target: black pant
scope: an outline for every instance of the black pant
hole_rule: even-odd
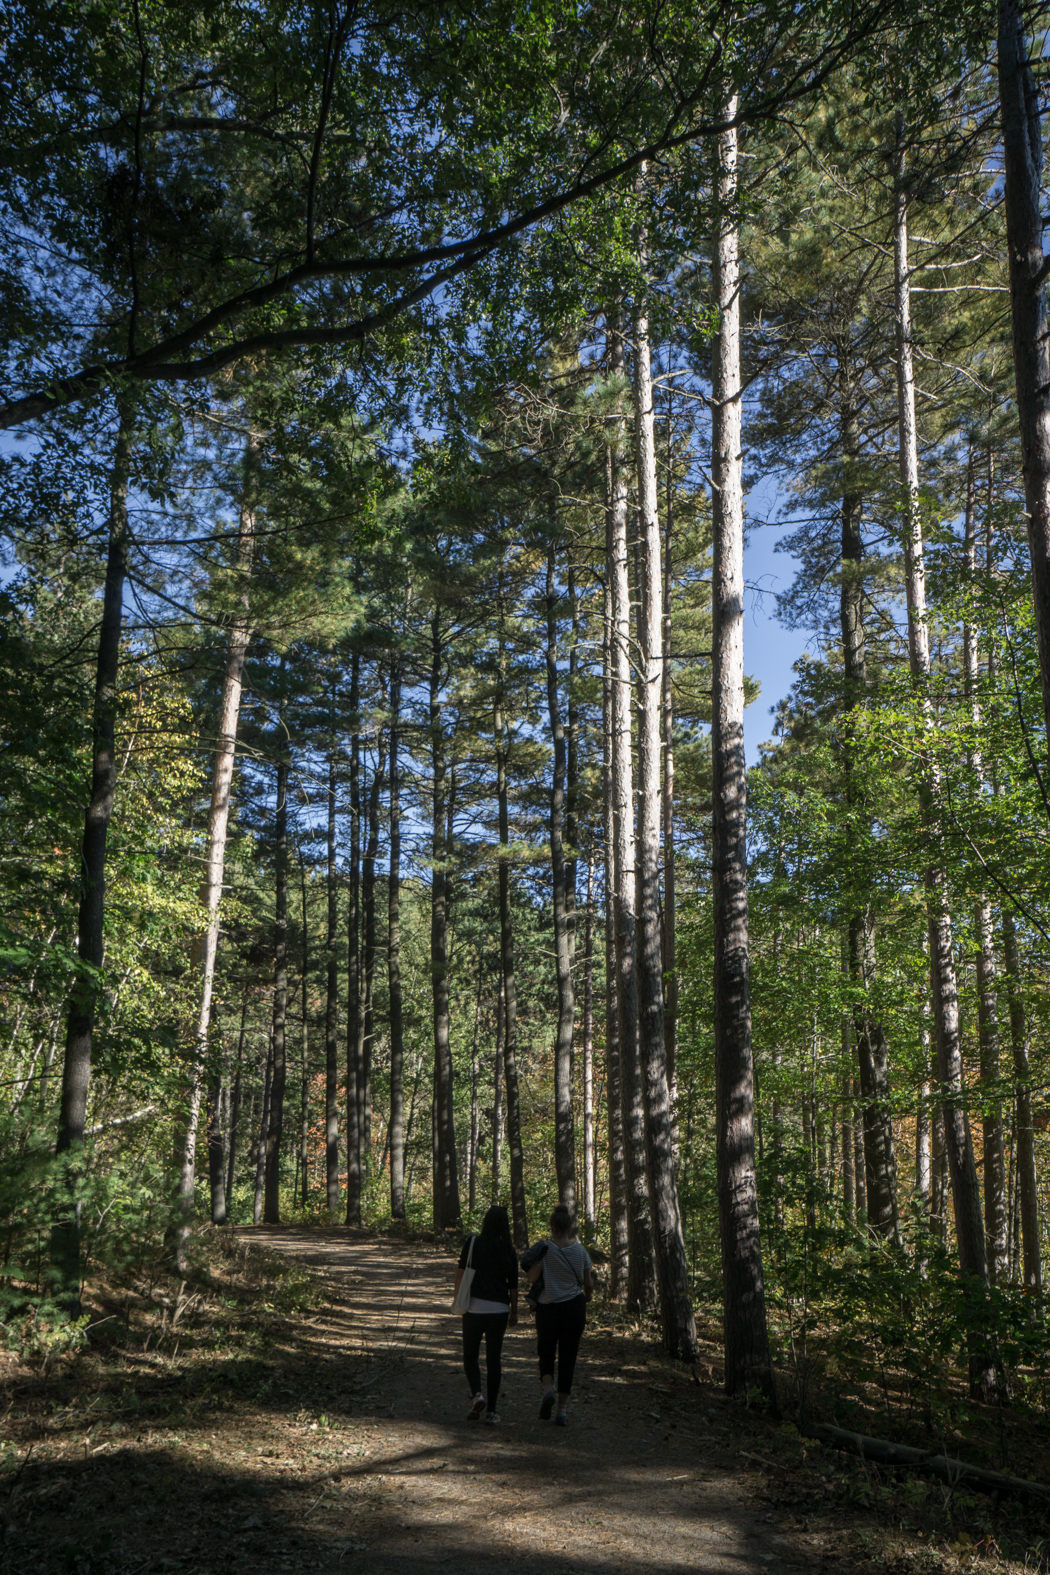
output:
[[[479,1357],[482,1338],[484,1335],[486,1350],[487,1410],[494,1413],[501,1384],[501,1349],[509,1318],[509,1312],[484,1314],[467,1312],[463,1314],[463,1366],[473,1396],[481,1392],[481,1377]]]
[[[539,1305],[536,1313],[540,1377],[554,1373],[555,1351],[558,1357],[557,1388],[559,1394],[568,1395],[571,1391],[576,1361],[586,1322],[586,1300],[582,1294],[568,1301]]]

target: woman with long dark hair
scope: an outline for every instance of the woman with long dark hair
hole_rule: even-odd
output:
[[[564,1428],[569,1425],[567,1410],[578,1353],[586,1321],[586,1304],[593,1294],[592,1261],[577,1237],[576,1221],[571,1209],[559,1203],[550,1216],[550,1240],[529,1250],[521,1264],[531,1285],[542,1280],[536,1312],[538,1353],[542,1393],[539,1418],[548,1421],[557,1403],[556,1424]],[[554,1377],[557,1356],[557,1390]]]
[[[463,1367],[470,1386],[472,1401],[466,1420],[477,1421],[484,1415],[484,1422],[492,1426],[499,1421],[496,1404],[501,1384],[501,1351],[506,1327],[517,1324],[518,1266],[512,1243],[509,1218],[506,1208],[494,1206],[487,1211],[479,1234],[467,1238],[461,1253],[455,1279],[456,1294],[469,1261],[474,1273],[469,1304],[462,1317],[463,1341]],[[483,1337],[486,1350],[486,1393],[482,1392],[479,1356]]]

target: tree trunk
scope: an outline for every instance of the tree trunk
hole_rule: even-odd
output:
[[[1029,55],[1024,0],[998,0],[998,70],[1004,173],[1004,198],[1011,301],[1014,368],[1036,630],[1039,650],[1045,728],[1050,740],[1050,331],[1047,319],[1043,242],[1042,153],[1039,94]]]
[[[618,430],[609,451],[612,465],[607,571],[612,587],[612,774],[615,841],[616,978],[620,1084],[627,1195],[628,1247],[627,1304],[633,1311],[650,1305],[655,1291],[655,1271],[646,1164],[644,1099],[640,1064],[636,918],[637,905],[631,710],[632,704],[630,589],[627,530],[628,495]],[[624,376],[624,351],[618,323],[609,320],[610,365],[614,376]]]
[[[105,952],[104,935],[106,848],[116,789],[115,729],[124,586],[127,568],[128,527],[127,496],[133,437],[132,406],[121,402],[111,477],[107,557],[97,655],[92,724],[92,777],[81,848],[78,955],[82,968],[68,1003],[62,1087],[56,1149],[58,1155],[79,1149],[83,1145],[91,1070],[94,1019]],[[80,1236],[78,1211],[74,1203],[67,1218],[56,1223],[51,1233],[51,1258],[61,1295],[75,1317],[80,1311]]]
[[[850,917],[848,940],[851,978],[860,997],[854,1008],[854,1020],[863,1104],[862,1115],[866,1181],[868,1227],[895,1247],[900,1245],[897,1181],[889,1081],[889,1055],[881,1024],[867,1014],[866,1004],[874,974],[874,940],[872,919],[869,911]]]
[[[665,1044],[663,981],[663,929],[660,898],[662,794],[661,752],[663,655],[662,548],[658,508],[653,398],[647,306],[643,301],[635,309],[634,391],[641,558],[641,600],[638,835],[640,935],[639,956],[640,995],[639,1042],[643,1078],[648,1176],[663,1343],[667,1353],[692,1362],[698,1350],[676,1176]]]
[[[663,790],[662,805],[663,833],[663,968],[665,983],[665,1060],[672,1120],[676,1121],[677,1093],[677,1034],[678,988],[676,953],[676,908],[674,842],[674,718],[671,676],[671,612],[674,481],[669,388],[667,419],[667,468],[663,562],[662,675]]]
[[[1000,1050],[992,910],[987,897],[980,896],[974,906],[974,924],[978,947],[976,960],[982,1105],[984,1203],[989,1282],[994,1285],[1008,1276],[1005,1165],[1002,1120]],[[967,616],[963,629],[963,664],[964,686],[976,735],[981,718],[978,690],[978,654],[976,633]],[[971,449],[967,470],[964,545],[964,565],[967,581],[972,589],[976,576],[975,495],[973,454]],[[980,750],[975,746],[970,752],[969,765],[983,787],[985,776]]]
[[[223,1226],[226,1222],[226,1209],[224,1151],[221,1123],[221,1111],[223,1091],[223,1080],[221,1060],[214,1067],[208,1082],[206,1137],[208,1154],[211,1222]]]
[[[617,915],[615,895],[618,888],[613,773],[613,745],[615,669],[613,659],[613,596],[611,575],[607,572],[604,577],[603,662],[603,772],[605,941],[606,953],[605,1048],[610,1234],[610,1298],[618,1301],[626,1294],[629,1258],[626,1167],[623,1137],[617,973]],[[613,563],[615,480],[613,449],[606,446],[606,565]]]
[[[339,1216],[339,1128],[338,1105],[338,964],[336,950],[338,923],[338,900],[336,866],[336,792],[334,689],[333,683],[332,714],[327,796],[327,894],[325,1043],[326,1051],[325,1127],[326,1169],[326,1201],[330,1223],[337,1223]]]
[[[434,1052],[433,1094],[433,1203],[435,1232],[458,1227],[461,1219],[453,1104],[453,1067],[450,1038],[448,958],[448,837],[446,819],[446,767],[441,695],[444,654],[439,611],[436,607],[431,619],[432,655],[429,696],[433,786],[432,813],[431,957]]]
[[[1014,916],[1007,909],[1002,916],[1005,970],[1007,978],[1012,1052],[1015,1078],[1015,1125],[1016,1167],[1022,1249],[1022,1269],[1024,1286],[1038,1297],[1042,1292],[1041,1255],[1033,1122],[1031,1104],[1031,1075],[1028,1057],[1026,1015],[1020,987],[1020,965]]]
[[[391,1209],[392,1219],[405,1219],[404,1090],[404,1042],[403,1009],[400,963],[400,868],[401,846],[399,757],[400,731],[401,666],[395,662],[391,675],[389,765],[389,866],[388,889],[388,974],[390,1053],[391,1113],[389,1130]]]
[[[510,887],[507,755],[503,711],[505,672],[505,610],[501,570],[498,589],[499,645],[493,721],[497,774],[497,793],[500,854],[498,863],[501,965],[504,994],[504,1026],[503,1057],[506,1092],[513,1242],[522,1251],[528,1243],[528,1228],[517,1060],[517,1027],[514,943]]]
[[[275,829],[275,857],[276,877],[272,1075],[270,1113],[267,1135],[264,1217],[266,1224],[280,1223],[280,1170],[284,1106],[287,1077],[287,980],[288,880],[287,793],[289,773],[288,759],[285,755],[279,760],[277,772]]]
[[[737,205],[737,132],[731,128],[719,137],[718,226],[713,274],[721,321],[713,348],[712,388],[713,646],[712,760],[713,781],[714,1015],[717,1179],[724,1294],[725,1387],[730,1395],[757,1388],[776,1406],[767,1327],[755,1167],[753,1075],[749,983],[743,637],[744,612],[739,269]],[[735,97],[727,104],[727,120],[736,113]]]
[[[989,1283],[979,1185],[966,1108],[953,941],[946,880],[939,861],[934,860],[925,872],[933,1001],[946,1142],[960,1265],[962,1276]],[[910,663],[913,681],[926,712],[926,726],[933,727],[928,695],[930,665],[922,526],[918,495],[917,436],[911,330],[907,214],[908,200],[904,177],[903,126],[898,123],[894,213],[896,322],[900,468],[905,521],[904,539]],[[937,809],[941,785],[935,761],[928,754],[921,765],[920,807],[928,841],[934,850],[938,847]],[[990,1394],[996,1387],[995,1371],[983,1341],[976,1341],[971,1349],[971,1386]]]
[[[594,859],[593,840],[588,849],[584,950],[583,1076],[584,1202],[585,1236],[588,1241],[593,1240],[595,1223],[595,1155],[594,1132],[593,1045],[593,925]]]
[[[360,1124],[362,1152],[362,1185],[367,1184],[372,1162],[372,1069],[375,1035],[373,998],[376,954],[376,865],[379,837],[379,806],[381,790],[386,768],[386,738],[384,730],[380,728],[377,741],[375,763],[368,800],[368,835],[362,867],[363,951],[362,961],[364,1008],[362,1017]]]
[[[176,1260],[180,1273],[187,1268],[186,1247],[192,1227],[196,1165],[196,1139],[209,1033],[219,933],[219,909],[223,886],[225,854],[245,658],[250,640],[249,583],[256,540],[253,501],[254,439],[250,439],[245,460],[244,494],[240,512],[236,568],[239,582],[238,607],[230,627],[222,692],[207,831],[204,873],[199,896],[204,912],[204,929],[193,943],[192,964],[202,979],[187,1103],[178,1138],[180,1169],[178,1192],[179,1216],[176,1237]]]
[[[575,1007],[570,940],[571,919],[567,899],[567,876],[563,834],[566,761],[566,741],[558,695],[556,594],[555,587],[555,537],[552,533],[548,550],[546,572],[546,673],[548,710],[553,748],[553,763],[548,822],[551,853],[556,974],[558,998],[558,1022],[555,1052],[555,1163],[560,1201],[575,1211],[576,1199],[576,1178],[572,1092],[573,1038]]]
[[[309,1040],[308,1015],[309,937],[307,915],[307,893],[305,863],[300,845],[298,852],[300,864],[302,945],[301,1050],[300,1147],[300,1203],[303,1208],[307,1207],[309,1192]]]
[[[256,1145],[256,1157],[253,1215],[253,1224],[257,1226],[262,1222],[265,1180],[266,1160],[270,1125],[273,1065],[273,1040],[272,1033],[268,1042],[265,1061],[262,1107],[258,1141]]]
[[[842,1153],[841,1162],[844,1223],[848,1226],[855,1224],[856,1212],[854,1158],[854,1139],[852,1113],[852,1077],[849,1069],[852,1062],[852,1040],[850,1020],[844,1016],[842,1026],[842,1058],[845,1069],[842,1075]]]
[[[345,1218],[347,1226],[359,1226],[361,1222],[362,1174],[362,1133],[361,1129],[363,1068],[362,1061],[363,1021],[361,935],[361,815],[360,762],[360,655],[354,651],[351,660],[350,711],[351,742],[350,761],[350,800],[351,822],[347,943],[347,1031],[346,1035],[347,1189]]]
[[[248,1000],[248,987],[246,982],[243,994],[235,1073],[229,1119],[229,1134],[225,1191],[225,1215],[227,1219],[231,1213],[236,1161],[238,1128],[242,1091],[242,1068]]]
[[[492,1169],[491,1202],[496,1205],[500,1202],[502,1170],[503,1108],[504,1023],[505,1015],[505,991],[501,964],[499,971],[499,987],[497,1002],[493,1080],[492,1141]]]

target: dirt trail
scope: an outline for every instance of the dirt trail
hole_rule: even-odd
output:
[[[786,1534],[756,1497],[765,1474],[746,1458],[750,1431],[741,1415],[641,1345],[595,1329],[585,1339],[569,1430],[539,1422],[534,1323],[528,1315],[506,1338],[500,1425],[494,1428],[466,1423],[467,1388],[459,1363],[459,1319],[448,1311],[453,1265],[449,1257],[399,1243],[291,1228],[247,1232],[241,1237],[294,1256],[325,1276],[330,1310],[317,1323],[313,1390],[324,1389],[336,1346],[357,1370],[348,1392],[333,1392],[318,1431],[328,1443],[330,1469],[316,1477],[316,1500],[307,1513],[313,1567],[346,1567],[353,1556],[373,1575],[394,1575],[441,1566],[468,1575],[563,1575],[626,1570],[662,1575],[701,1570],[707,1575],[772,1575],[814,1560],[816,1538]],[[282,1535],[276,1507],[269,1528],[275,1544]]]

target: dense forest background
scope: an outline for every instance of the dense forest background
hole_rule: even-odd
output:
[[[1043,1263],[1050,1229],[1050,915],[1047,747],[1050,424],[1040,196],[1044,30],[1039,7],[857,4],[656,7],[91,4],[16,7],[4,51],[2,454],[0,1052],[2,1311],[12,1342],[83,1338],[82,1285],[163,1254],[192,1274],[197,1225],[293,1219],[456,1232],[504,1201],[522,1246],[559,1196],[574,1203],[611,1295],[678,1355],[696,1354],[695,1306],[725,1305],[726,1387],[775,1394],[774,1370],[803,1392],[823,1372],[845,1395],[875,1384],[932,1423],[958,1394],[1046,1405]],[[815,635],[760,758],[744,772],[743,530],[748,489],[769,499],[799,568],[778,615]]]

